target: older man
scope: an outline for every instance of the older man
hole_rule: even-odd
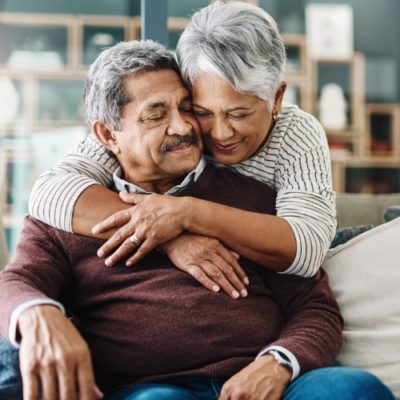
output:
[[[213,399],[219,396],[223,399],[330,399],[392,399],[391,395],[379,381],[364,372],[342,368],[315,369],[333,364],[340,347],[342,322],[338,308],[323,272],[310,279],[277,274],[242,258],[241,263],[251,281],[240,300],[206,290],[187,274],[176,268],[164,253],[153,251],[131,269],[122,265],[108,270],[96,254],[102,240],[74,235],[52,228],[32,218],[27,218],[16,257],[0,277],[0,333],[15,343],[20,342],[20,363],[24,387],[24,400],[37,399],[40,392],[43,399],[94,399],[102,396],[94,381],[112,399]],[[174,58],[160,45],[146,41],[121,43],[103,52],[89,70],[85,94],[86,109],[93,132],[101,143],[115,154],[121,166],[114,177],[116,191],[122,191],[194,196],[251,211],[274,213],[274,192],[258,181],[207,165],[201,158],[202,147],[196,122],[192,115],[189,93],[182,84]],[[134,235],[129,243],[133,247],[140,242]]]

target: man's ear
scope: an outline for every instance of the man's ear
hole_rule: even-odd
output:
[[[109,126],[104,123],[100,121],[95,121],[92,126],[92,130],[94,134],[101,144],[105,147],[110,150],[115,154],[118,154],[120,151],[116,137],[115,133]]]
[[[287,87],[287,83],[284,81],[282,81],[277,91],[276,91],[274,104],[273,109],[273,113],[281,112],[282,103],[285,91]]]

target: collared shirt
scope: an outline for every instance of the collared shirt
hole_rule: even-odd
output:
[[[195,169],[188,173],[182,181],[181,183],[173,187],[164,194],[169,195],[176,194],[183,190],[189,186],[193,183],[196,182],[204,170],[206,166],[206,161],[203,155],[200,160]],[[151,193],[138,186],[123,179],[123,172],[121,167],[119,166],[113,174],[113,178],[115,186],[118,192],[150,194]]]

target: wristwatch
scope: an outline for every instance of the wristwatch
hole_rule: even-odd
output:
[[[290,361],[286,356],[285,354],[276,350],[271,350],[266,353],[272,355],[279,365],[281,365],[286,368],[292,373],[293,373],[293,369],[292,365]]]

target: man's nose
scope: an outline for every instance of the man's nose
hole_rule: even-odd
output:
[[[174,110],[173,112],[172,110],[168,129],[168,134],[173,135],[186,135],[191,132],[193,131],[193,127],[189,118],[187,118],[185,114],[184,114],[178,110]]]

